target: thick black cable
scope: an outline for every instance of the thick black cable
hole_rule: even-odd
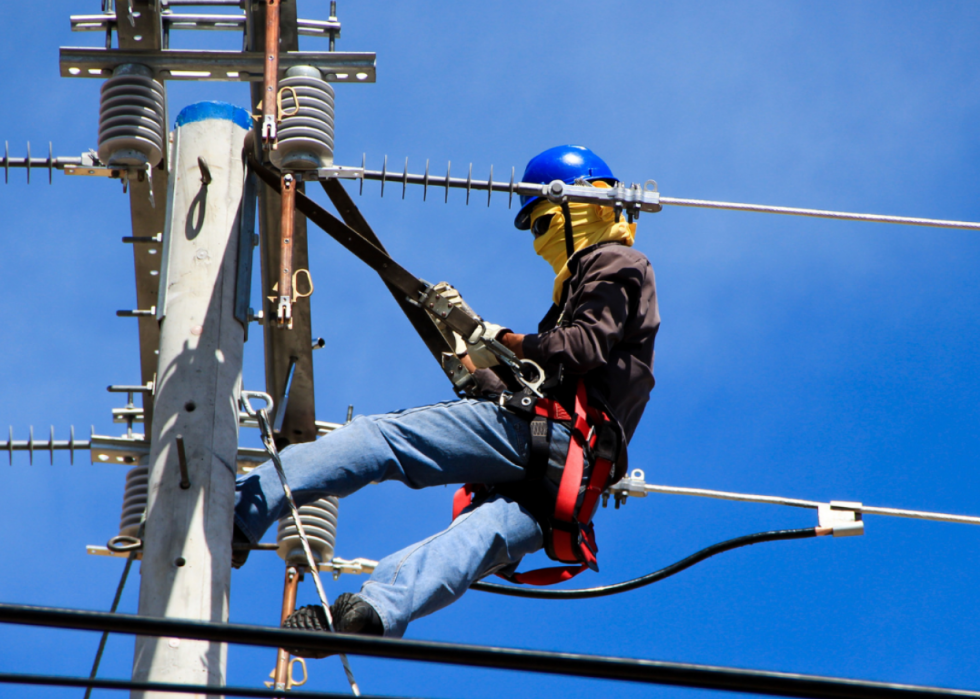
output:
[[[113,690],[131,690],[151,692],[168,692],[180,694],[193,694],[213,696],[218,688],[209,686],[124,680],[42,675],[0,673],[0,684],[15,684],[43,686],[83,687]],[[350,695],[330,692],[316,692],[279,689],[281,690],[241,687],[220,687],[221,696],[248,697],[260,699],[274,699],[284,697],[291,699],[349,699]],[[390,697],[361,695],[361,699],[397,699]]]
[[[671,565],[641,577],[615,584],[591,588],[560,590],[545,590],[479,582],[472,584],[470,589],[504,595],[537,599],[587,599],[617,594],[649,585],[676,574],[712,556],[741,547],[769,541],[810,538],[817,536],[816,528],[761,532],[732,539],[707,547]]]
[[[308,648],[312,650],[467,666],[738,692],[818,699],[946,699],[950,697],[980,699],[980,692],[788,673],[637,659],[449,643],[414,641],[377,637],[289,630],[249,625],[208,622],[17,605],[0,604],[0,622],[89,630],[108,630],[140,635],[187,638],[255,646]]]

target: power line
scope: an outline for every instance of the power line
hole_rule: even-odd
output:
[[[0,673],[0,683],[47,686],[82,687],[98,689],[167,692],[187,694],[213,695],[217,688],[213,686],[121,680],[43,675]],[[220,687],[220,695],[225,696],[248,697],[266,699],[287,697],[291,699],[347,699],[349,695],[340,693],[266,689],[242,687]],[[391,697],[361,695],[361,699],[396,699]]]
[[[692,199],[667,197],[660,196],[659,203],[663,205],[719,209],[789,215],[846,220],[886,223],[945,228],[980,230],[980,223],[899,216],[869,214],[752,204]]]
[[[353,654],[469,666],[726,691],[818,699],[944,699],[950,697],[980,699],[980,692],[797,674],[602,656],[395,639],[379,637],[288,630],[249,625],[219,623],[6,604],[0,604],[0,622],[89,630],[107,630],[131,634],[185,638],[256,646],[309,648],[314,651]]]

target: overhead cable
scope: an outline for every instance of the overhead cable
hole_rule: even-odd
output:
[[[737,501],[779,505],[812,509],[817,509],[828,504],[815,501],[780,497],[749,494],[693,488],[645,484],[641,485],[645,493],[675,494]],[[869,506],[859,503],[846,503],[849,509],[865,514],[908,518],[953,523],[980,525],[980,516],[960,515],[935,512]],[[614,495],[617,491],[617,487],[622,485],[621,490],[629,488],[628,479],[624,479],[610,489]]]
[[[973,691],[713,666],[509,648],[405,640],[380,637],[300,631],[255,626],[75,610],[0,604],[0,622],[89,630],[106,630],[141,635],[184,638],[267,647],[300,647],[328,653],[343,653],[470,666],[727,691],[819,699],[945,699],[949,697],[980,699],[980,692]]]
[[[0,683],[42,686],[85,687],[91,689],[100,689],[151,692],[164,692],[180,694],[192,694],[213,696],[216,687],[202,685],[152,682],[129,680],[101,679],[47,675],[0,673]],[[221,696],[246,697],[265,699],[287,698],[292,699],[346,699],[350,695],[340,693],[266,689],[243,687],[220,687]],[[361,699],[396,699],[391,697],[361,695]]]
[[[858,213],[752,204],[680,198],[660,196],[659,201],[661,205],[719,209],[834,219],[946,228],[980,230],[980,223],[948,220]]]
[[[601,597],[625,592],[649,585],[674,575],[712,556],[741,547],[771,541],[811,538],[826,533],[816,528],[799,529],[762,532],[739,537],[709,546],[671,565],[649,574],[627,581],[610,585],[588,588],[551,590],[478,582],[471,585],[470,589],[510,596],[538,599],[583,599]]]

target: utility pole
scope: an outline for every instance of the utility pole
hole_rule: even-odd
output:
[[[186,107],[178,116],[174,133],[157,318],[160,322],[160,343],[154,417],[152,422],[149,487],[141,573],[139,613],[143,615],[224,622],[228,619],[234,486],[238,445],[238,406],[245,328],[235,317],[240,217],[244,172],[241,150],[252,119],[246,111],[224,103],[204,102]],[[185,639],[137,637],[132,678],[137,680],[221,686],[225,684],[226,645]],[[156,693],[134,692],[133,697],[157,697]]]

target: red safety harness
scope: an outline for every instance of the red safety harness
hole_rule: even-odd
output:
[[[589,406],[584,381],[579,381],[575,394],[574,411],[571,415],[555,399],[538,399],[534,407],[535,419],[531,421],[532,436],[540,430],[539,424],[547,427],[547,420],[568,422],[571,429],[571,437],[553,513],[545,524],[545,547],[549,557],[564,563],[574,564],[500,576],[517,583],[536,585],[549,585],[568,580],[589,568],[598,570],[596,556],[597,550],[592,520],[601,495],[612,475],[616,449],[609,447],[610,441],[602,437],[616,434],[609,416],[599,409]],[[453,501],[453,520],[486,490],[486,486],[468,483],[455,493]],[[594,463],[581,505],[577,509],[585,457]]]

